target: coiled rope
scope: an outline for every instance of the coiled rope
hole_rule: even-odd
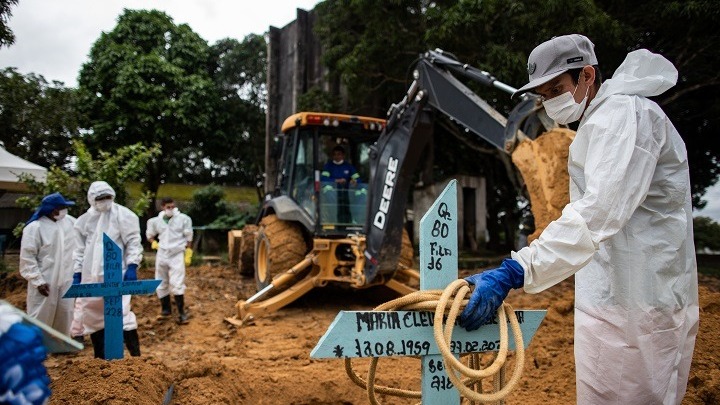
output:
[[[421,290],[387,302],[376,307],[375,311],[419,310],[426,311],[434,311],[434,338],[442,356],[447,374],[453,384],[463,396],[473,402],[490,403],[502,400],[515,388],[522,375],[524,360],[524,347],[522,333],[513,309],[509,304],[505,303],[498,309],[500,340],[500,346],[496,357],[488,367],[480,369],[480,356],[476,353],[471,354],[467,367],[452,353],[450,347],[453,327],[458,316],[467,303],[465,297],[470,291],[468,283],[461,278],[449,284],[444,290]],[[421,398],[421,392],[377,385],[375,383],[377,365],[379,357],[372,357],[367,380],[362,379],[353,369],[351,359],[345,358],[345,368],[348,375],[353,382],[367,391],[369,400],[372,405],[380,405],[375,393],[408,398]],[[507,360],[508,346],[508,318],[512,329],[516,351],[514,369],[511,377],[505,386],[500,389],[500,382],[504,376],[504,366]],[[482,393],[481,380],[493,376],[495,392],[489,393]],[[447,315],[447,319],[445,325],[442,318]]]

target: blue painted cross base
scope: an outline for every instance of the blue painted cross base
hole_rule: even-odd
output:
[[[378,403],[375,393],[422,399],[422,404],[460,404],[460,394],[473,401],[499,401],[508,393],[520,378],[524,360],[523,353],[545,315],[546,311],[513,310],[507,303],[499,310],[497,319],[470,333],[456,324],[456,319],[466,302],[464,298],[471,291],[466,281],[458,278],[457,259],[457,187],[454,179],[448,185],[422,219],[420,223],[420,291],[390,301],[371,311],[341,311],[311,353],[311,358],[345,358],[347,373],[355,383],[366,389],[371,403]],[[374,387],[375,371],[379,356],[419,356],[421,360],[421,392],[388,387]],[[350,358],[372,358],[367,380],[363,380],[352,369]],[[503,365],[510,350],[515,350],[515,370],[507,386],[502,386]],[[480,379],[490,376],[496,384],[496,393],[480,394],[470,387],[480,385]],[[479,352],[498,352],[495,361],[485,369],[479,369]],[[458,357],[462,354],[468,354],[472,367],[464,365]],[[512,327],[514,340],[508,339],[508,322]],[[467,386],[461,380],[467,377],[475,381]]]
[[[103,297],[104,305],[104,320],[105,330],[104,334],[105,360],[123,359],[123,319],[122,296],[127,295],[149,294],[155,291],[161,281],[156,279],[149,280],[127,281],[122,281],[122,252],[119,246],[103,232],[104,278],[102,283],[74,284],[63,297],[66,298]]]

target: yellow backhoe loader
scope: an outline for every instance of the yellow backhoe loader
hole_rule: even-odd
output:
[[[575,132],[557,126],[545,113],[537,97],[526,93],[507,118],[495,110],[460,81],[456,75],[511,93],[516,89],[498,81],[488,73],[458,62],[451,54],[436,50],[423,53],[415,66],[414,79],[402,101],[391,106],[386,119],[319,112],[301,112],[288,117],[283,124],[279,151],[277,187],[263,202],[257,223],[229,233],[229,255],[244,274],[254,274],[258,291],[254,296],[236,303],[237,315],[225,320],[236,325],[242,325],[259,316],[282,308],[314,288],[332,284],[354,289],[383,285],[404,295],[417,289],[420,274],[412,268],[413,248],[405,226],[407,198],[419,160],[437,124],[459,136],[477,136],[498,148],[519,168],[527,185],[538,234],[552,220],[556,218],[567,201],[567,148]],[[323,166],[336,146],[341,146],[358,172],[358,182],[347,187],[340,187],[323,176]]]

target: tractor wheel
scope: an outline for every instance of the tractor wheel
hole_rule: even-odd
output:
[[[257,235],[258,227],[257,225],[251,224],[252,225],[247,225],[242,228],[242,233],[239,244],[238,264],[238,268],[240,275],[249,276],[253,275],[254,263],[255,240]]]
[[[402,242],[399,261],[398,264],[400,267],[409,268],[414,268],[414,249],[407,230],[403,228],[402,238]]]
[[[294,223],[278,219],[276,215],[272,214],[262,218],[255,241],[255,278],[258,291],[270,285],[273,277],[286,271],[304,259],[308,249],[299,226]]]

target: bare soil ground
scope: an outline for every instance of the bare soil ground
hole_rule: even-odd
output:
[[[288,307],[257,321],[255,325],[237,328],[223,321],[225,317],[233,315],[237,299],[250,297],[255,291],[253,279],[241,277],[233,266],[205,266],[188,268],[186,301],[192,314],[191,323],[179,326],[172,320],[158,320],[159,302],[155,296],[136,296],[131,303],[138,318],[142,357],[111,361],[93,359],[89,339],[86,348],[78,354],[51,355],[45,363],[52,380],[51,404],[161,404],[172,386],[172,404],[368,404],[366,392],[351,382],[345,373],[343,360],[312,360],[309,354],[340,310],[367,310],[394,297],[382,288],[364,291],[340,291],[327,288],[315,290]],[[575,403],[573,348],[573,280],[570,279],[536,296],[514,291],[507,300],[517,309],[547,309],[548,313],[526,353],[525,369],[520,385],[507,400],[507,404],[541,405]],[[701,322],[685,404],[720,404],[720,279],[701,276]],[[378,383],[400,388],[419,389],[419,360],[411,358],[390,358],[379,361]],[[21,308],[25,307],[25,282],[15,270],[0,274],[0,296]],[[412,404],[413,400],[379,396],[384,404]],[[153,269],[142,268],[139,278],[153,278]],[[357,361],[356,367],[360,373],[366,372],[368,363]],[[11,269],[16,258],[9,255],[5,259]],[[476,271],[463,270],[461,275]]]

